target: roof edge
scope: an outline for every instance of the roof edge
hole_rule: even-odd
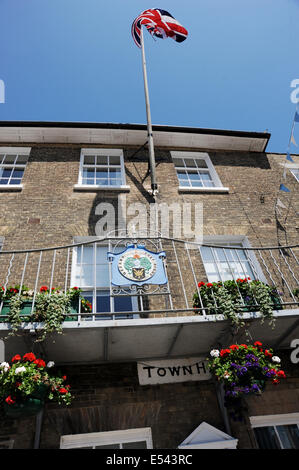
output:
[[[142,131],[147,129],[146,124],[113,123],[81,122],[77,122],[41,121],[0,121],[0,127],[33,127],[58,128],[56,127],[65,128],[78,128],[109,129],[138,130]],[[260,132],[248,131],[232,130],[214,129],[183,126],[179,126],[157,125],[153,124],[152,127],[154,131],[165,132],[173,132],[199,134],[221,135],[239,137],[251,137],[257,139],[265,139],[270,140],[271,134],[267,132]]]

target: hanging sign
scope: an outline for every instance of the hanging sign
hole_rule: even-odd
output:
[[[111,281],[113,285],[122,286],[135,284],[139,285],[148,284],[162,285],[167,283],[167,279],[164,267],[163,260],[166,257],[165,252],[161,252],[155,253],[148,250],[142,245],[129,245],[123,252],[115,254],[115,253],[108,252],[108,259],[111,263]]]
[[[208,369],[206,360],[203,358],[196,358],[175,359],[154,361],[143,363],[137,363],[138,375],[140,385],[142,385],[184,382],[189,381],[199,381],[211,379],[211,375]]]

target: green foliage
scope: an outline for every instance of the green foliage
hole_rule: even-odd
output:
[[[280,369],[280,358],[273,355],[272,349],[262,349],[262,343],[257,341],[253,345],[239,344],[230,345],[229,348],[220,350],[214,349],[210,352],[210,357],[208,363],[209,370],[216,376],[219,381],[223,383],[227,397],[237,398],[244,394],[261,394],[267,381],[271,380],[273,384],[277,385],[281,379],[286,378],[284,371]]]
[[[18,329],[22,322],[21,316],[20,315],[23,302],[22,298],[16,295],[10,298],[10,308],[8,317],[8,321],[11,325],[11,330],[8,334],[8,336],[14,335],[15,333]]]
[[[198,285],[198,290],[193,297],[193,307],[200,308],[203,306],[207,314],[213,315],[222,314],[236,326],[244,326],[244,322],[242,319],[242,313],[247,312],[260,312],[262,316],[262,322],[267,318],[270,325],[274,326],[273,310],[281,309],[280,300],[276,289],[269,286],[260,281],[256,280],[250,281],[250,278],[243,278],[245,279],[230,280],[222,282],[205,283],[201,281]]]
[[[55,363],[49,363],[47,367],[45,363],[42,359],[37,359],[33,353],[26,353],[23,357],[16,355],[12,358],[11,365],[5,362],[0,365],[0,403],[3,407],[4,403],[12,407],[16,404],[26,403],[29,398],[37,398],[42,400],[52,400],[60,404],[71,405],[72,396],[69,390],[70,386],[65,384],[66,377],[56,372],[54,367],[50,367]]]
[[[8,336],[14,335],[21,325],[23,320],[44,323],[43,331],[38,341],[44,340],[47,334],[55,332],[61,335],[62,331],[62,324],[66,316],[71,312],[71,304],[81,302],[81,312],[92,312],[91,304],[81,296],[81,289],[74,287],[65,292],[55,288],[51,288],[51,295],[47,286],[42,286],[39,293],[36,294],[33,313],[28,314],[22,318],[21,312],[24,302],[28,300],[33,300],[34,291],[24,286],[12,286],[7,289],[5,295],[2,295],[2,300],[9,301],[9,311],[7,321],[12,326]],[[5,291],[0,288],[0,294]]]

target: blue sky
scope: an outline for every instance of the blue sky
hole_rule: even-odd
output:
[[[155,41],[145,32],[145,39],[152,118],[153,124],[192,126],[210,128],[271,132],[272,136],[267,151],[285,152],[288,144],[295,106],[290,99],[292,80],[299,79],[298,35],[299,13],[299,0],[168,0],[155,4],[146,0],[0,0],[0,78],[5,84],[5,103],[0,105],[0,120],[67,121],[129,123],[146,123],[140,51],[134,43],[130,31],[132,21],[146,8],[161,8],[169,11],[189,32],[189,38],[180,45],[171,39]],[[299,129],[295,130],[295,137],[299,143]],[[299,153],[295,146],[291,152]]]

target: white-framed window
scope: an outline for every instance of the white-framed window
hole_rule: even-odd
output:
[[[259,449],[299,449],[299,413],[291,413],[289,414],[283,414],[263,416],[256,416],[250,417],[250,420]]]
[[[136,449],[153,449],[151,428],[138,428],[136,429],[132,429],[102,432],[61,436],[60,445],[60,449]]]
[[[92,313],[113,313],[113,315],[95,315],[95,320],[123,319],[140,318],[138,313],[126,314],[121,312],[138,312],[138,302],[136,296],[132,296],[128,291],[128,295],[114,296],[110,296],[110,271],[108,257],[107,259],[108,246],[101,243],[93,243],[89,245],[82,245],[74,247],[72,261],[71,286],[81,288],[83,297],[92,304]],[[125,250],[125,246],[119,246],[114,252],[118,253]],[[75,242],[83,242],[81,237],[75,237]],[[82,316],[82,320],[90,320],[90,316]],[[94,237],[84,237],[84,241],[88,241],[88,238]]]
[[[0,189],[22,189],[22,180],[23,176],[29,156],[31,148],[25,147],[0,147]]]
[[[267,282],[256,256],[252,250],[245,250],[251,246],[246,236],[232,236],[211,236],[203,238],[203,244],[214,245],[214,247],[200,246],[200,251],[207,277],[209,282],[214,282],[230,280],[235,280],[239,278],[246,278],[250,277],[251,280],[257,279],[266,283]],[[225,248],[218,248],[217,245]],[[239,249],[232,248],[237,246]]]
[[[201,152],[188,152],[172,151],[171,154],[175,168],[179,183],[179,190],[194,191],[218,191],[227,192],[228,188],[224,188],[220,180],[208,154]]]
[[[126,184],[124,161],[123,152],[121,149],[113,149],[109,148],[105,149],[100,149],[82,148],[81,150],[80,165],[78,183],[75,187],[78,189],[126,189],[130,188]]]
[[[293,175],[297,181],[298,183],[299,181],[299,167],[295,168],[294,166],[294,168],[290,168],[290,171]]]

